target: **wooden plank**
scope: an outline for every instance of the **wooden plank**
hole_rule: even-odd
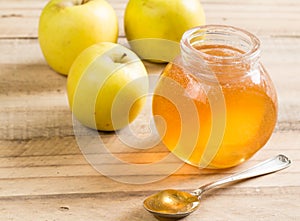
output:
[[[82,220],[86,221],[99,220],[113,220],[125,221],[129,220],[134,221],[153,221],[158,220],[143,209],[142,204],[143,199],[151,193],[149,192],[137,192],[129,194],[126,192],[114,192],[116,193],[72,195],[56,195],[52,197],[34,197],[8,198],[0,201],[0,211],[2,220],[26,221],[32,220],[32,216],[36,220]],[[184,219],[185,221],[212,220],[224,221],[227,220],[235,220],[248,221],[251,213],[251,219],[258,220],[299,220],[300,216],[297,203],[296,198],[300,193],[300,187],[290,188],[291,189],[277,188],[249,188],[237,189],[241,194],[236,194],[237,190],[236,188],[221,189],[207,194],[203,198],[200,207],[195,213]],[[274,196],[273,192],[280,193]]]
[[[203,3],[207,18],[207,24],[222,24],[231,25],[243,28],[252,32],[260,36],[271,36],[282,35],[299,36],[300,27],[294,28],[299,22],[300,7],[295,5],[300,3],[296,1],[242,1],[242,2],[234,0],[230,1],[222,1],[214,1],[211,3],[207,2],[207,4]],[[285,24],[289,23],[289,25]]]
[[[91,178],[89,177],[99,176],[101,171],[97,171],[90,165],[86,163],[77,165],[64,165],[61,163],[57,165],[43,166],[31,166],[17,167],[19,166],[0,168],[0,179],[7,180],[34,179],[32,178],[47,179],[56,178],[79,177],[83,177],[86,179]],[[199,170],[198,168],[190,166],[186,164],[182,166],[176,171],[172,171],[174,175],[197,176],[201,179],[201,176],[215,175],[221,172],[217,170]],[[106,176],[113,176],[111,177],[120,176],[145,176],[142,171],[140,174],[135,171],[131,170],[124,170],[124,164],[103,164],[100,166],[106,170],[110,170],[110,174],[106,174]],[[137,154],[131,154],[127,154],[127,156],[121,155],[115,155],[115,157],[124,158],[121,160],[127,160],[127,163],[135,163],[146,164],[151,163],[152,159],[155,163],[158,157],[159,160],[161,154],[140,154],[137,156],[142,160],[137,161],[132,161],[134,155],[136,158]],[[162,172],[162,168],[169,167],[171,163],[161,163],[157,170],[152,170],[151,173],[152,176],[158,175],[162,176],[166,174]],[[227,174],[231,174],[236,171],[238,171],[245,167],[245,166],[223,171],[222,172],[223,175]],[[299,175],[300,173],[298,168],[293,167],[289,170],[289,174]],[[285,155],[294,156],[297,154],[297,151],[284,151]],[[251,164],[258,163],[263,160],[255,158],[251,160]],[[293,160],[293,164],[300,165],[300,160],[294,159],[292,156]],[[98,155],[100,161],[106,156]],[[141,159],[148,159],[144,160]]]
[[[70,142],[70,138],[57,138],[53,139],[30,141],[2,141],[0,147],[0,154],[1,158],[0,169],[0,178],[8,181],[11,179],[16,180],[30,178],[57,178],[78,177],[93,177],[101,176],[100,172],[104,169],[110,172],[111,177],[119,175],[126,176],[135,176],[140,175],[142,180],[146,176],[143,171],[129,170],[124,170],[124,164],[118,163],[111,163],[105,154],[95,156],[101,165],[101,171],[96,172],[86,160],[74,142]],[[293,162],[293,166],[289,170],[291,174],[299,172],[300,159],[298,155],[298,148],[300,144],[300,139],[297,140],[296,132],[281,133],[283,132],[274,135],[267,145],[260,151],[248,162],[238,167],[227,170],[198,170],[197,168],[186,165],[181,167],[181,162],[171,160],[166,163],[160,163],[158,168],[146,172],[149,174],[164,176],[165,173],[159,168],[169,168],[173,167],[175,162],[178,166],[178,170],[169,172],[178,175],[190,175],[194,176],[201,175],[207,175],[228,174],[239,171],[280,153],[286,154]],[[116,157],[127,163],[131,164],[135,163],[142,164],[156,163],[168,154],[167,148],[161,146],[157,148],[144,151],[138,151],[135,149],[128,149],[128,151],[111,152]]]
[[[299,19],[300,9],[300,5],[299,1],[292,0],[286,1],[279,0],[275,1],[270,0],[264,1],[238,1],[234,0],[230,1],[219,0],[215,1],[201,1],[205,10],[207,19],[207,24],[224,24],[237,26],[256,33],[261,36],[280,35],[300,36]],[[11,38],[15,37],[20,38],[36,38],[37,36],[38,19],[42,9],[47,2],[46,0],[40,1],[31,1],[33,0],[19,1],[13,0],[0,3],[0,17],[2,22],[0,24],[0,38]],[[120,36],[124,36],[123,18],[126,2],[118,0],[110,0],[108,1],[114,8],[118,16],[119,20]],[[285,25],[288,21],[289,25]]]
[[[47,137],[63,135],[66,136],[73,135],[72,120],[70,111],[68,107],[66,97],[60,93],[51,95],[49,92],[49,94],[36,96],[21,96],[15,97],[9,96],[1,97],[0,117],[1,123],[0,127],[1,135],[0,134],[1,139],[24,139],[40,137]]]
[[[130,192],[150,190],[155,191],[171,188],[185,190],[189,190],[197,188],[200,185],[222,178],[226,174],[222,174],[189,175],[173,175],[160,181],[161,176],[156,175],[145,177],[134,175],[136,176],[128,177],[110,176],[111,179],[99,175],[97,176],[83,176],[49,177],[9,179],[1,179],[0,184],[1,190],[0,197],[21,196],[55,195],[60,194],[89,193],[116,192],[121,191]],[[283,188],[298,187],[300,186],[300,182],[298,178],[300,173],[291,173],[279,172],[277,173],[255,179],[248,180],[247,182],[239,183],[235,185],[236,188],[241,187],[254,188],[252,187],[266,188],[279,187]],[[128,181],[131,185],[114,181],[115,180],[120,180],[122,179]],[[145,181],[146,179],[156,181],[154,184],[152,183],[145,185]],[[133,185],[130,183],[139,183],[144,185]]]
[[[48,156],[51,158],[56,156],[81,155],[80,149],[77,145],[76,140],[73,136],[67,136],[65,137],[61,136],[55,137],[48,138],[42,138],[27,140],[0,140],[0,154],[1,158],[12,158],[11,160],[24,157],[37,157]],[[287,150],[288,151],[295,151],[299,149],[300,142],[299,131],[278,131],[273,134],[271,138],[266,145],[267,150],[278,152]],[[155,146],[154,148],[142,150],[134,149],[129,147],[125,149],[125,148],[119,145],[122,141],[118,141],[118,138],[107,134],[108,135],[103,134],[105,135],[101,135],[103,142],[111,146],[114,142],[118,144],[115,148],[110,148],[110,152],[114,154],[141,153],[165,153],[166,149],[161,145]]]
[[[56,168],[63,167],[70,167],[74,166],[76,172],[77,167],[85,166],[89,165],[81,152],[77,154],[61,154],[61,148],[60,151],[57,155],[47,155],[46,149],[44,155],[34,156],[16,156],[6,157],[1,154],[0,168],[3,172],[0,173],[3,178],[8,178],[9,173],[17,169],[21,171],[26,168],[37,169],[44,169],[43,167],[49,168],[52,167]],[[137,151],[117,153],[112,153],[116,157],[126,162],[134,163],[139,164],[146,164],[160,160],[168,154],[168,150],[165,148],[161,148],[162,152],[154,151],[156,152],[137,152]],[[292,157],[293,162],[298,162],[300,158],[297,154],[297,147],[291,147],[291,145],[298,145],[294,140],[291,144],[283,149],[280,149],[274,146],[270,146],[271,144],[264,148],[262,152],[254,157],[250,162],[256,163],[265,159],[269,156],[275,156],[276,154],[283,153],[288,156]],[[190,174],[199,173],[199,170],[196,168],[186,168],[185,174],[190,173]],[[96,156],[105,158],[106,154],[101,154]],[[73,173],[72,168],[70,168],[69,172]],[[217,171],[212,170],[212,173],[216,173]],[[201,171],[204,173],[208,173],[208,171]],[[34,176],[34,172],[29,175]]]

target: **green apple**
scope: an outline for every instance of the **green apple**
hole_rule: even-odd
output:
[[[73,62],[80,52],[89,46],[99,42],[116,42],[118,37],[118,20],[115,12],[111,5],[104,0],[51,0],[44,8],[42,11],[39,22],[38,33],[39,42],[44,56],[49,66],[59,73],[67,75]]]
[[[124,127],[134,120],[143,107],[148,91],[148,75],[143,63],[136,54],[129,49],[121,45],[107,42],[103,42],[91,46],[84,50],[75,60],[68,75],[67,84],[67,92],[70,107],[76,119],[84,125],[91,128],[103,131],[114,131]]]
[[[152,58],[158,56],[158,61],[161,53],[172,52],[174,48],[174,41],[179,43],[184,32],[196,26],[205,25],[205,13],[199,0],[129,0],[129,1],[126,7],[124,18],[124,27],[127,39],[129,42],[133,50],[144,59]],[[157,41],[157,39],[161,39],[166,41]]]

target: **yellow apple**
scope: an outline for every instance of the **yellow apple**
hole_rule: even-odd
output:
[[[51,0],[44,8],[42,11],[39,22],[38,33],[39,42],[44,56],[49,66],[59,73],[67,75],[74,60],[82,50],[98,42],[116,42],[118,37],[118,20],[115,12],[111,5],[104,0]]]
[[[173,50],[176,50],[174,42],[180,42],[182,36],[184,32],[196,26],[205,25],[205,13],[199,0],[129,0],[129,1],[126,7],[124,18],[124,27],[127,39],[129,42],[133,50],[140,56],[145,59],[152,59],[156,57],[160,60],[160,53],[173,53]],[[156,39],[166,40],[164,41],[160,41]],[[178,43],[176,47],[180,47]]]
[[[70,107],[76,119],[84,125],[91,128],[104,131],[114,131],[124,127],[134,120],[142,108],[144,104],[148,90],[148,75],[143,63],[136,54],[129,49],[121,45],[107,42],[103,42],[91,46],[84,50],[75,60],[70,70],[67,81],[67,91]]]

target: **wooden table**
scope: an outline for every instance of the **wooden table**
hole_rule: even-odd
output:
[[[292,160],[292,166],[284,171],[240,183],[234,186],[222,188],[206,194],[199,210],[184,220],[192,221],[203,220],[300,220],[300,135],[300,4],[299,0],[249,0],[245,1],[231,0],[202,0],[203,5],[206,11],[207,23],[234,25],[246,29],[255,34],[262,40],[262,59],[276,86],[279,99],[279,118],[275,131],[267,145],[250,160],[239,167],[223,171],[200,170],[186,164],[172,175],[157,182],[141,185],[136,185],[117,182],[97,172],[85,159],[76,142],[72,126],[72,118],[66,98],[66,77],[57,74],[48,67],[41,53],[37,38],[37,26],[40,13],[47,0],[0,0],[0,213],[0,221],[17,220],[27,221],[90,220],[151,221],[156,219],[143,210],[142,201],[146,196],[164,188],[193,189],[203,184],[240,170],[279,153],[287,154]],[[120,26],[120,42],[125,42],[122,19],[127,0],[109,0],[119,16]],[[164,153],[165,149],[142,152],[141,156],[154,159]],[[133,150],[117,154],[130,161],[133,157],[138,161],[139,157]],[[163,66],[146,63],[149,72],[159,72]],[[105,134],[105,142],[118,142],[115,134]],[[143,180],[143,175],[130,174],[125,171],[122,176],[134,176]],[[118,165],[110,165],[112,169],[119,170]]]

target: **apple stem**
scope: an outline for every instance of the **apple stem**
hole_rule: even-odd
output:
[[[127,56],[127,54],[125,53],[121,56],[121,60]]]
[[[91,0],[73,0],[73,4],[76,5],[82,5],[90,1]]]

